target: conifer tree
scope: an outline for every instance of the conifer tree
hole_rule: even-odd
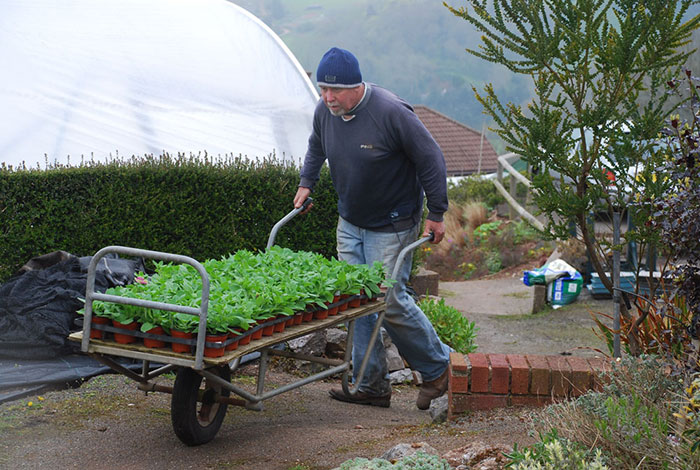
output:
[[[674,108],[667,103],[666,82],[676,75],[690,54],[684,47],[700,22],[700,15],[687,19],[691,0],[469,0],[463,8],[444,4],[451,12],[467,21],[482,33],[481,43],[467,48],[468,52],[487,61],[502,65],[511,72],[532,76],[535,96],[526,108],[500,101],[495,89],[488,84],[482,92],[474,90],[486,113],[496,121],[495,131],[505,141],[508,150],[520,155],[533,169],[534,202],[547,220],[547,230],[554,238],[569,239],[572,223],[584,242],[592,264],[606,288],[612,292],[611,265],[604,253],[612,247],[604,238],[595,236],[591,214],[625,209],[636,201],[651,200],[664,192],[666,181],[655,176],[654,170],[663,160],[663,151],[656,143],[665,120]],[[625,240],[652,245],[659,243],[658,232],[648,227],[648,205],[641,204],[634,212],[637,228],[626,232]]]

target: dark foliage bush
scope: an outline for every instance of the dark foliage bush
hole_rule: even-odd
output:
[[[58,250],[63,250],[79,256],[91,255],[104,246],[121,245],[186,255],[201,260],[220,257],[240,249],[256,250],[265,248],[270,231],[274,224],[292,209],[292,201],[299,181],[299,168],[270,158],[257,163],[237,158],[202,161],[192,157],[163,155],[142,157],[124,161],[82,164],[76,167],[55,167],[45,170],[0,168],[0,281],[6,280],[23,264],[32,257]],[[335,226],[337,218],[337,201],[328,172],[325,167],[314,195],[314,209],[310,214],[292,219],[277,235],[276,244],[296,250],[316,251],[330,257],[335,255]]]
[[[672,274],[676,281],[679,296],[685,297],[688,309],[693,313],[692,325],[687,325],[695,337],[700,336],[700,104],[699,79],[686,70],[684,80],[670,81],[668,84],[672,90],[680,95],[686,94],[687,106],[686,119],[682,119],[680,115],[672,116],[668,126],[665,130],[669,151],[664,165],[657,169],[657,173],[673,182],[669,190],[652,202],[653,208],[652,217],[648,223],[653,229],[658,230],[670,257],[675,266]]]

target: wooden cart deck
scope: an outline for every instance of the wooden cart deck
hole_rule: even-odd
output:
[[[272,346],[276,344],[300,337],[313,332],[347,322],[383,310],[385,305],[383,301],[376,300],[355,308],[351,308],[325,319],[317,319],[297,325],[287,326],[284,331],[255,340],[232,351],[226,351],[223,356],[214,358],[208,357],[203,358],[205,367],[226,364],[236,359]],[[120,344],[112,340],[98,339],[91,339],[88,346],[88,354],[104,354],[188,367],[193,367],[195,362],[194,354],[175,353],[167,347],[161,348],[148,348],[141,344]],[[83,330],[69,334],[69,340],[81,343],[83,338]]]

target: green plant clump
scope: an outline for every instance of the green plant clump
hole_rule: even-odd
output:
[[[555,404],[540,412],[535,421],[536,428],[540,431],[556,429],[558,435],[589,449],[599,448],[606,458],[608,466],[617,470],[668,469],[700,469],[700,454],[691,452],[692,443],[690,439],[681,439],[680,419],[674,415],[679,409],[678,397],[682,394],[682,380],[668,374],[669,366],[655,356],[642,356],[638,358],[625,358],[616,363],[610,372],[601,374],[600,383],[604,384],[601,391],[592,391],[574,400]]]
[[[470,176],[462,179],[456,183],[449,183],[448,188],[448,197],[451,202],[459,204],[465,204],[471,202],[482,202],[487,206],[489,210],[493,210],[497,205],[506,201],[498,191],[491,180],[477,176]]]
[[[207,332],[222,333],[238,329],[246,330],[258,321],[280,315],[292,315],[312,305],[316,308],[327,308],[337,294],[357,295],[364,291],[371,298],[380,293],[380,285],[391,285],[392,281],[385,279],[383,266],[379,261],[372,265],[351,265],[336,259],[328,259],[319,254],[308,252],[295,252],[289,249],[275,246],[257,255],[244,249],[219,260],[209,260],[203,263],[210,279],[209,301],[207,315]],[[108,289],[106,293],[117,296],[179,305],[196,308],[200,307],[202,292],[202,281],[198,273],[191,266],[156,263],[156,272],[153,276],[139,275],[133,284]],[[198,326],[198,316],[101,301],[94,301],[93,306],[94,313],[123,323],[140,322],[143,332],[157,326],[189,332],[195,331]]]
[[[363,458],[355,458],[342,463],[338,470],[450,470],[450,467],[446,460],[434,455],[430,455],[418,450],[415,454],[401,458],[393,464],[388,460],[377,458],[370,460]]]
[[[446,305],[444,299],[437,301],[431,298],[425,298],[419,302],[419,306],[426,315],[432,324],[441,340],[452,348],[457,352],[464,354],[470,353],[476,351],[477,347],[475,340],[478,329],[473,321],[470,321],[461,314],[456,308]]]
[[[590,451],[578,444],[558,436],[555,429],[541,437],[540,441],[531,447],[521,451],[515,446],[513,452],[506,456],[512,460],[505,467],[514,470],[606,470],[610,468],[606,466],[601,450],[597,449]]]

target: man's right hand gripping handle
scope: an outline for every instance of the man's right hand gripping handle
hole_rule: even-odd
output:
[[[294,198],[294,208],[301,208],[304,204],[304,203],[309,197],[311,193],[311,189],[306,187],[299,187],[296,194]],[[302,210],[301,214],[304,214],[310,211],[314,204],[310,202],[304,210]]]

